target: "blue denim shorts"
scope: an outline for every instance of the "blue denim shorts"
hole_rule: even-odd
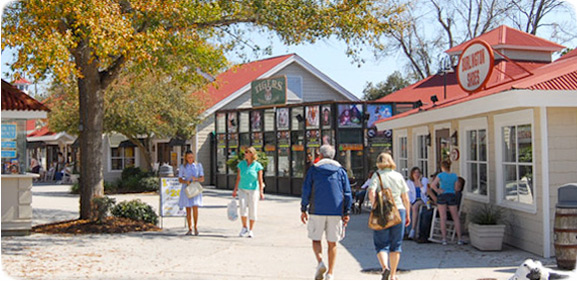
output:
[[[455,193],[444,193],[440,195],[439,195],[437,199],[437,204],[445,204],[449,206],[456,206],[457,204],[457,198]]]
[[[376,252],[378,253],[383,251],[390,252],[402,252],[402,243],[404,235],[405,226],[406,218],[406,210],[400,209],[399,211],[402,221],[401,223],[390,228],[378,231],[374,231],[373,238]]]

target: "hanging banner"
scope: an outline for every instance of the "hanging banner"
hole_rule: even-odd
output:
[[[251,87],[252,107],[266,106],[277,105],[282,105],[286,104],[286,97],[287,93],[286,88],[287,84],[286,79],[286,75],[281,77],[274,77],[266,79],[257,80],[251,81]]]
[[[160,179],[160,217],[182,217],[186,215],[184,209],[180,210],[178,205],[182,184],[178,182],[178,177],[164,177]]]

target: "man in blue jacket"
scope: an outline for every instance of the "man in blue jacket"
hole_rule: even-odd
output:
[[[315,276],[315,280],[332,280],[337,250],[337,242],[344,238],[346,224],[348,223],[352,200],[351,190],[349,180],[345,169],[336,161],[332,159],[335,154],[335,147],[328,145],[324,145],[320,147],[321,160],[309,168],[303,185],[301,207],[301,219],[304,224],[308,223],[308,237],[313,241],[312,245],[315,256],[317,258],[318,264]],[[324,232],[326,235],[326,239],[328,243],[328,271],[322,259],[322,247],[321,240]]]

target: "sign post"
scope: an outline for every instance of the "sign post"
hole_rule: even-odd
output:
[[[490,45],[482,40],[474,40],[464,49],[460,57],[457,72],[458,83],[463,90],[470,93],[473,93],[482,89],[486,85],[492,74],[494,65],[494,54]]]

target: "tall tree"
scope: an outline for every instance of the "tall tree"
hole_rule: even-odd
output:
[[[508,24],[532,34],[546,27],[552,28],[551,37],[556,37],[566,40],[577,38],[574,16],[565,23],[551,16],[552,14],[562,12],[566,9],[566,4],[559,0],[408,0],[404,2],[410,7],[398,16],[404,19],[408,24],[401,29],[396,29],[391,31],[389,43],[393,48],[387,54],[398,51],[406,58],[406,67],[417,79],[423,79],[437,72],[436,66],[440,55],[446,50],[454,46],[476,37],[502,24]]]
[[[371,101],[379,99],[387,95],[406,87],[410,85],[410,80],[402,76],[402,75],[399,71],[395,71],[387,77],[386,82],[379,82],[375,85],[371,82],[367,83],[363,92],[363,100]]]
[[[152,169],[152,149],[151,142],[153,138],[168,138],[176,136],[187,140],[194,134],[195,128],[201,121],[201,114],[206,104],[202,96],[192,96],[193,89],[168,77],[160,77],[148,72],[138,74],[123,72],[115,82],[105,91],[104,111],[104,124],[103,131],[107,133],[118,133],[125,136],[141,150],[148,169]],[[51,112],[49,122],[52,131],[64,131],[74,134],[78,134],[78,94],[77,89],[61,83],[56,83],[51,89]]]
[[[12,65],[13,69],[25,72],[38,78],[48,76],[64,81],[72,77],[78,87],[81,166],[80,218],[92,218],[91,206],[93,197],[103,195],[102,152],[102,141],[104,110],[104,92],[117,78],[120,72],[129,65],[138,69],[152,69],[169,74],[174,79],[198,85],[205,83],[202,75],[190,70],[199,68],[210,74],[214,74],[225,65],[223,51],[235,45],[234,41],[224,41],[225,35],[234,31],[234,27],[243,24],[277,34],[285,44],[309,42],[332,36],[344,41],[350,46],[348,53],[355,57],[361,45],[376,43],[385,31],[396,28],[401,23],[393,17],[402,9],[392,2],[382,0],[378,1],[344,0],[334,1],[284,0],[205,0],[160,1],[138,0],[30,0],[13,2],[5,8],[2,23],[2,48],[11,47],[18,49],[17,61]],[[166,59],[172,56],[180,58],[176,60]]]

